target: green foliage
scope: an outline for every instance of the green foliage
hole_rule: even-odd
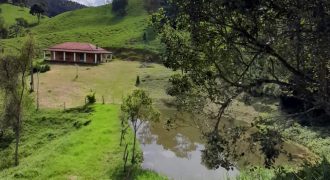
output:
[[[133,143],[132,152],[132,156],[131,160],[132,164],[136,164],[138,162],[137,160],[136,145],[137,137],[137,133],[142,124],[143,123],[147,121],[158,121],[160,117],[160,113],[154,109],[153,105],[152,104],[152,100],[144,90],[138,89],[131,92],[133,93],[129,95],[123,99],[123,103],[121,106],[121,111],[122,129],[127,129],[130,123],[133,127],[134,132]],[[121,132],[124,133],[126,132]],[[122,135],[123,136],[126,134]]]
[[[28,26],[29,25],[27,20],[21,17],[20,18],[16,18],[15,20],[17,25],[22,27],[27,28]]]
[[[7,38],[8,37],[8,33],[9,33],[7,28],[5,26],[5,21],[3,17],[1,15],[0,17],[0,38],[3,39]]]
[[[232,169],[233,165],[229,157],[230,149],[229,151],[228,141],[222,136],[217,132],[212,132],[207,134],[206,135],[206,145],[204,150],[202,150],[202,162],[210,169],[217,169],[220,167],[222,167],[228,170]]]
[[[86,96],[87,104],[94,104],[96,101],[95,92],[92,91]]]
[[[140,84],[140,76],[137,76],[136,79],[135,86],[139,86]]]
[[[40,73],[44,73],[48,71],[50,71],[50,66],[43,61],[41,62],[37,61],[37,62],[33,64],[33,72],[35,73],[39,72]]]
[[[126,15],[127,11],[126,13],[126,9],[128,4],[128,0],[113,0],[112,3],[112,11],[117,14],[117,15],[122,16]]]
[[[237,180],[272,180],[274,176],[274,171],[269,169],[267,169],[260,167],[254,167],[249,169],[241,171],[239,176],[238,176]]]
[[[123,103],[121,107],[121,110],[124,115],[124,117],[127,117],[126,121],[130,121],[135,122],[139,120],[142,121],[157,121],[159,118],[159,112],[154,109],[152,105],[152,100],[144,90],[136,89],[138,90],[135,90],[123,100]]]
[[[37,4],[33,4],[35,5],[31,6],[30,11],[29,13],[34,16],[37,16],[38,20],[38,24],[40,23],[40,19],[41,17],[45,12],[42,6]]]
[[[305,163],[302,167],[295,171],[291,170],[288,170],[284,168],[280,168],[276,169],[275,174],[275,178],[272,179],[276,180],[287,180],[291,179],[308,180],[315,180],[313,179],[321,180],[325,180],[329,179],[330,173],[330,165],[329,161],[324,158],[323,159],[320,163],[315,164]]]
[[[330,81],[328,59],[329,53],[326,48],[328,44],[329,25],[327,22],[330,18],[327,10],[330,4],[322,0],[316,1],[310,1],[306,0],[295,3],[288,1],[277,0],[271,3],[267,1],[246,2],[238,1],[232,3],[226,0],[214,1],[207,3],[197,0],[188,1],[179,0],[175,1],[168,1],[168,5],[155,14],[152,19],[155,28],[159,33],[165,46],[164,57],[164,64],[175,70],[181,70],[189,76],[197,86],[204,89],[203,93],[208,91],[209,99],[214,100],[222,99],[222,104],[228,99],[237,98],[237,93],[246,92],[254,88],[260,88],[267,93],[279,94],[274,87],[264,87],[269,84],[278,86],[281,93],[287,96],[291,95],[298,99],[302,99],[304,106],[299,106],[302,112],[316,106],[330,115],[328,92],[328,85]],[[286,32],[285,35],[278,32]],[[316,64],[314,58],[318,59]]]

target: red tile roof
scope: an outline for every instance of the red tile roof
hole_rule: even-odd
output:
[[[45,50],[53,51],[57,51],[74,52],[78,52],[95,53],[112,53],[108,51],[102,48],[101,48],[89,43],[88,43],[70,42],[66,42],[64,43],[55,45]]]

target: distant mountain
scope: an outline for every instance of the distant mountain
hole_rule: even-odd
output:
[[[83,8],[87,6],[80,4],[80,3],[68,0],[0,0],[0,3],[11,3],[17,5],[22,5],[22,2],[24,2],[24,5],[28,7],[30,7],[35,4],[39,4],[43,6],[45,10],[46,14],[46,15],[50,17],[55,16],[64,12],[70,11]]]

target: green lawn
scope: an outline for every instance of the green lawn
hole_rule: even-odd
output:
[[[119,105],[96,105],[92,107],[93,111],[80,112],[76,110],[65,112],[50,110],[32,114],[26,123],[21,145],[21,161],[19,166],[14,168],[6,169],[0,173],[0,179],[80,179],[118,179],[117,175],[122,166],[122,159],[123,147],[119,146],[120,132],[119,109]],[[152,172],[137,170],[133,179],[165,179]],[[90,120],[90,124],[84,125]]]

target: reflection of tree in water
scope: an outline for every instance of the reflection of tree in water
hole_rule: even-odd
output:
[[[148,123],[143,123],[140,128],[138,132],[138,138],[141,144],[145,145],[146,144],[157,144],[163,146],[164,148],[165,149],[173,151],[176,155],[177,157],[188,158],[189,160],[189,152],[195,151],[197,148],[197,146],[194,141],[175,130],[171,130],[169,131],[164,128],[164,127],[157,125],[157,124],[153,126],[152,124]]]
[[[143,123],[140,128],[138,132],[138,138],[141,144],[146,145],[144,144],[149,144],[156,143],[157,139],[157,135],[153,135],[150,130],[150,124],[148,123]]]
[[[175,139],[177,144],[174,149],[175,149],[175,154],[179,157],[184,157],[190,159],[190,154],[189,152],[195,151],[197,147],[197,145],[196,144],[191,142],[188,138],[179,133],[179,134],[176,135]]]

